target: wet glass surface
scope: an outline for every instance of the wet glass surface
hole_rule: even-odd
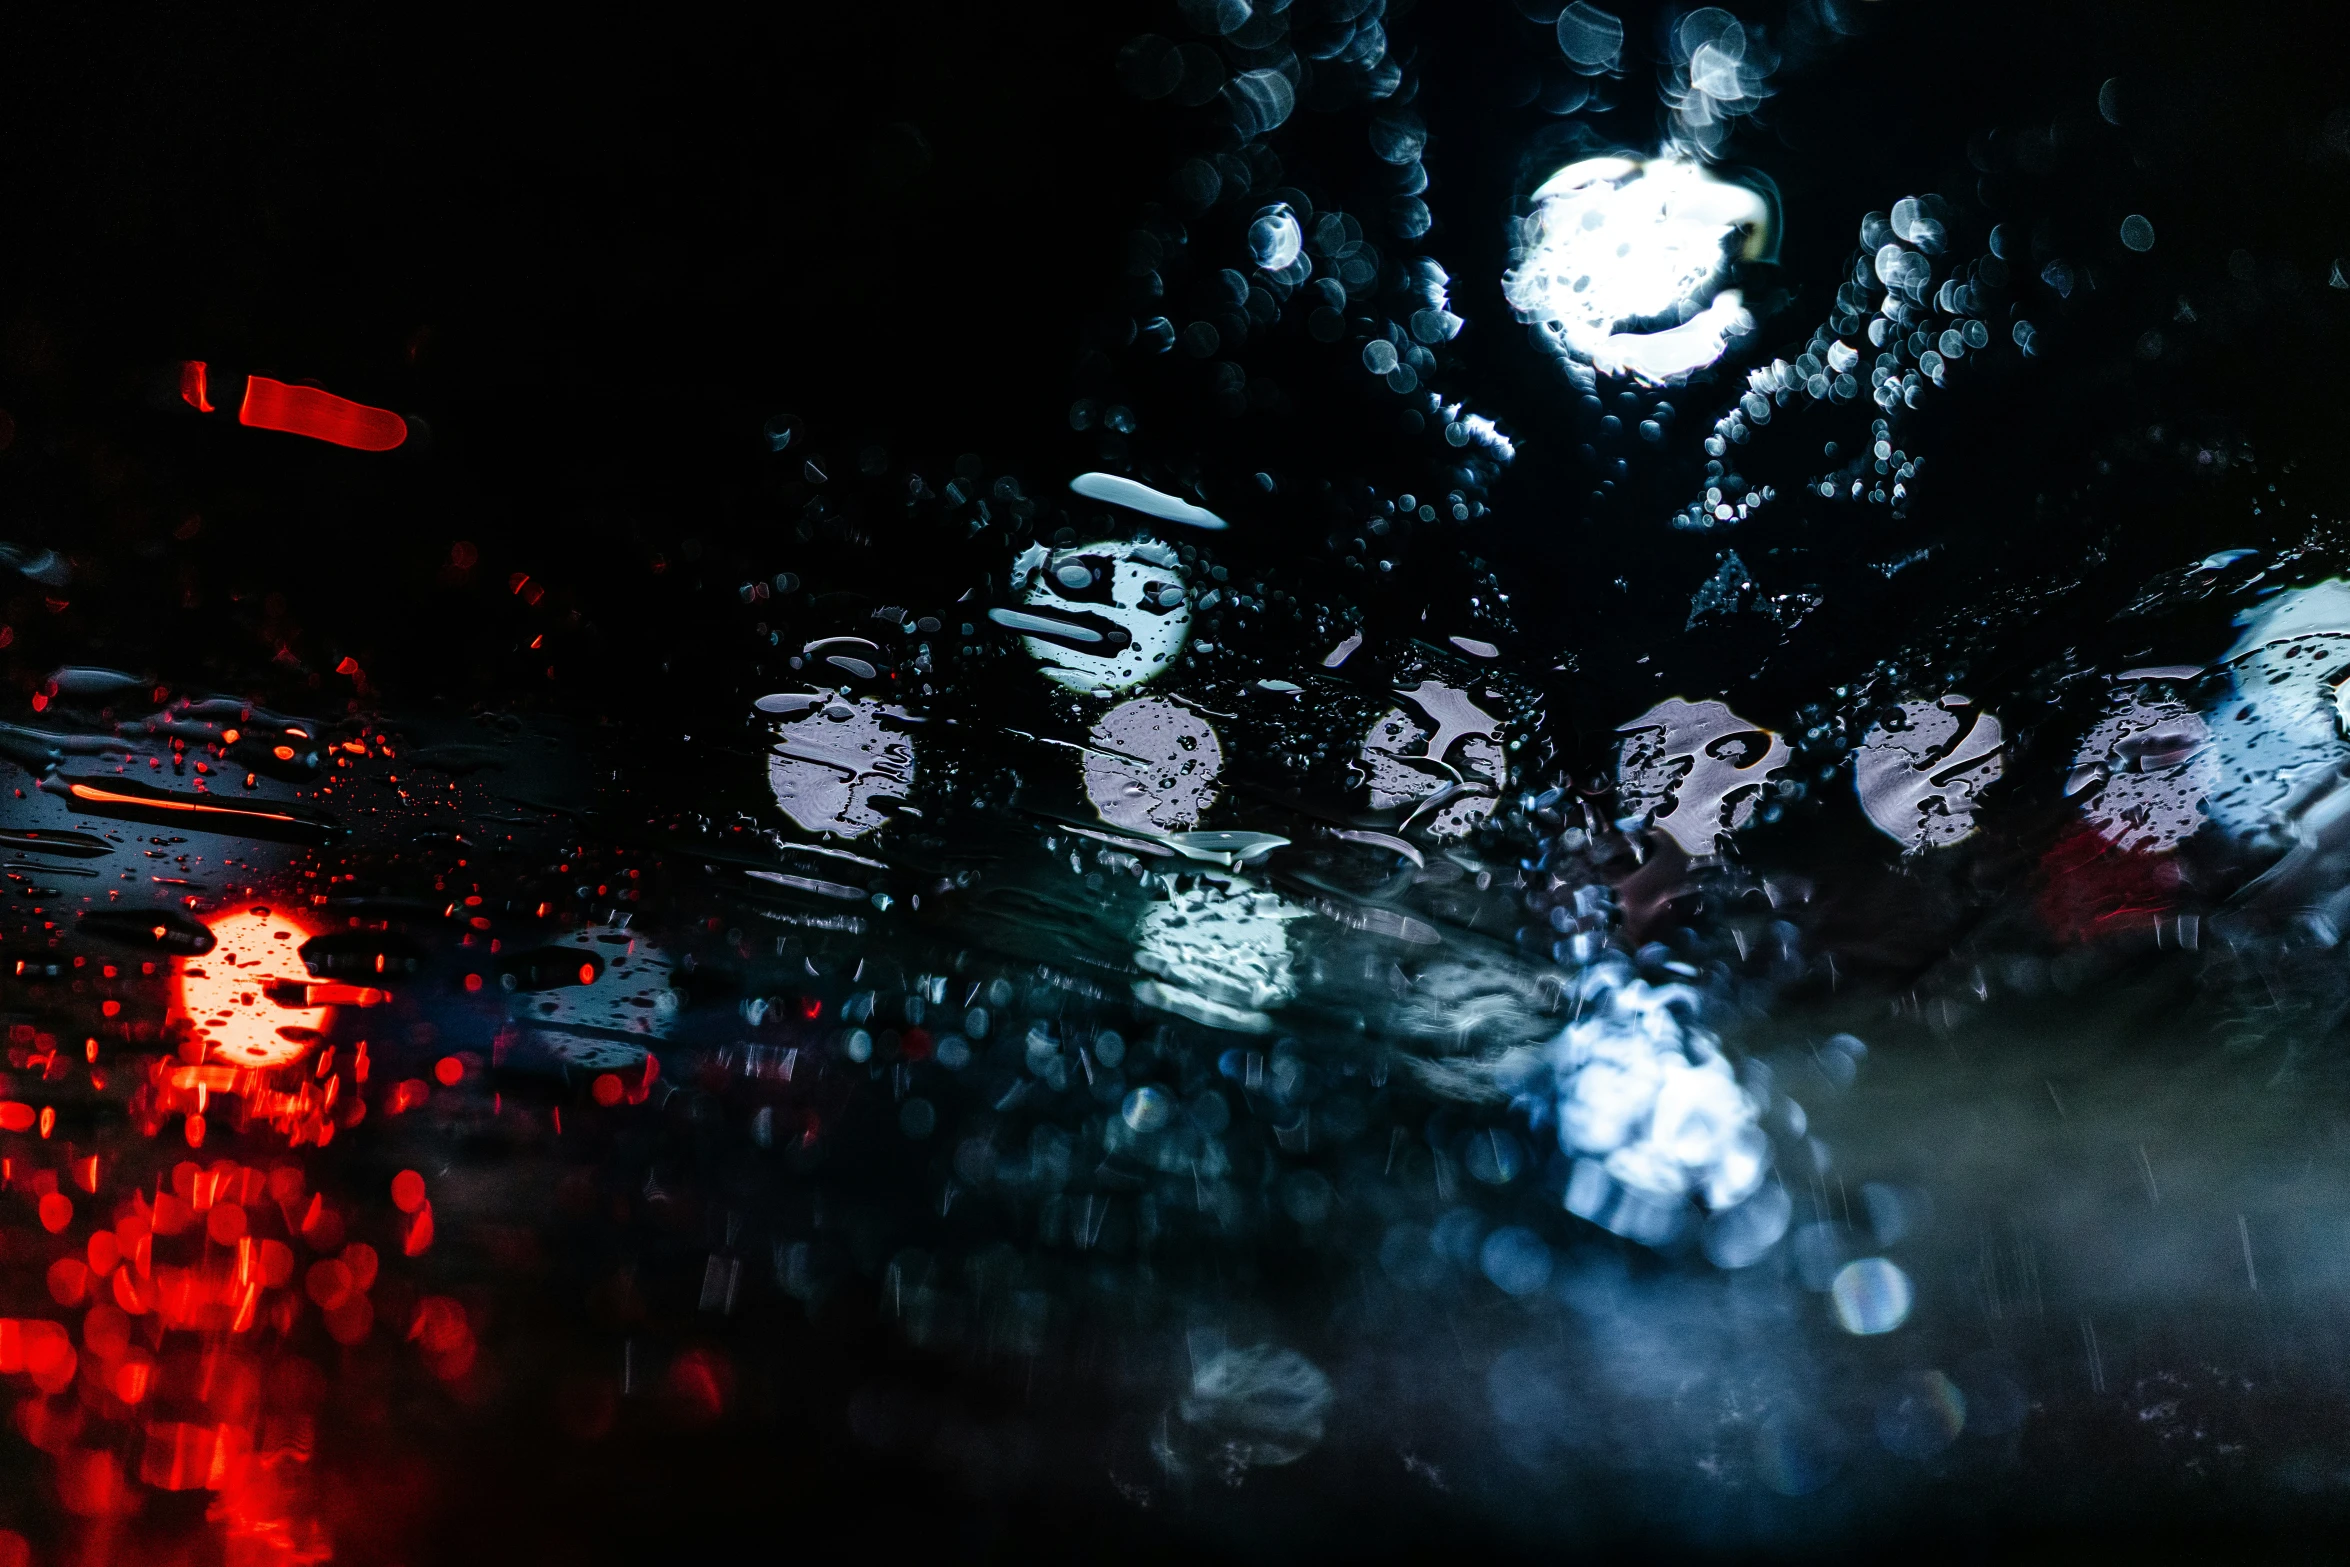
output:
[[[1126,11],[894,9],[455,36],[394,19],[28,23],[1,76],[11,237],[0,266],[0,1382],[0,1562],[652,1561],[757,1551],[1054,1558],[1803,1557],[2189,1548],[2234,1560],[2324,1537],[2350,1491],[2344,932],[2350,931],[2350,546],[2339,493],[2350,126],[2335,23],[2193,10],[1800,1],[1740,13],[1497,0],[1192,0]]]

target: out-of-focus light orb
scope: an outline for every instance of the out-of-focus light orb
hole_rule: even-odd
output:
[[[2341,726],[2344,686],[2350,682],[2350,583],[2334,579],[2278,595],[2237,618],[2244,633],[2221,661],[2232,676],[2232,689],[2212,725],[2218,778],[2206,804],[2210,817],[2231,832],[2246,834],[2285,827],[2296,794],[2350,757]]]
[[[1248,230],[1248,243],[1252,258],[1261,270],[1280,273],[1290,267],[1302,252],[1304,241],[1302,227],[1293,209],[1285,202],[1278,202],[1259,209]]]
[[[1165,1090],[1155,1085],[1145,1085],[1130,1092],[1122,1104],[1121,1115],[1126,1125],[1135,1133],[1145,1134],[1157,1131],[1169,1123],[1177,1107],[1175,1101]]]
[[[1837,1320],[1847,1332],[1863,1337],[1891,1332],[1901,1326],[1910,1314],[1914,1297],[1911,1281],[1900,1267],[1884,1257],[1867,1257],[1847,1263],[1834,1275],[1829,1292]]]
[[[990,610],[990,619],[1024,635],[1024,647],[1053,682],[1087,692],[1115,692],[1144,682],[1172,667],[1189,636],[1191,610],[1180,560],[1172,549],[1154,539],[1090,543],[1056,550],[1032,545],[1015,564],[1012,584],[1021,608]]]
[[[1950,1446],[1965,1428],[1968,1410],[1966,1397],[1949,1376],[1938,1370],[1927,1370],[1904,1375],[1879,1399],[1875,1422],[1880,1445],[1897,1456],[1923,1461],[1937,1456]]]
[[[1106,823],[1140,831],[1181,832],[1194,828],[1214,799],[1223,756],[1216,733],[1206,720],[1185,706],[1158,698],[1138,698],[1113,708],[1093,725],[1083,763],[1084,789]]]
[[[1418,686],[1398,693],[1422,715],[1418,719],[1401,707],[1391,709],[1373,724],[1360,750],[1373,808],[1386,811],[1417,803],[1405,822],[1420,823],[1439,839],[1461,837],[1493,811],[1508,771],[1501,721],[1474,704],[1467,693],[1434,680],[1423,680]]]
[[[527,1023],[558,1028],[584,1028],[647,1039],[666,1035],[681,1005],[671,985],[672,963],[668,954],[622,926],[597,924],[584,927],[559,939],[557,946],[578,950],[583,959],[592,957],[603,971],[593,984],[514,993],[510,1014]]]
[[[1614,14],[1589,4],[1587,0],[1575,0],[1560,11],[1555,30],[1561,51],[1578,73],[1587,75],[1616,70],[1620,62],[1625,34],[1621,20]]]
[[[904,711],[870,697],[852,698],[828,688],[806,693],[779,693],[760,698],[756,707],[780,721],[778,738],[769,755],[769,784],[779,806],[801,829],[854,839],[871,832],[889,821],[889,807],[903,800],[914,780],[915,754]]]
[[[528,1027],[535,1047],[553,1059],[584,1071],[631,1071],[642,1067],[647,1049],[669,1034],[681,1011],[682,999],[674,987],[671,955],[621,925],[594,924],[565,935],[554,945],[579,949],[583,958],[592,956],[603,970],[595,983],[540,991],[516,991],[509,999],[509,1014]]]
[[[1982,791],[2003,774],[2003,736],[1997,717],[1982,711],[1968,724],[1960,716],[1971,705],[1964,696],[1950,695],[1935,703],[1916,701],[1901,704],[1870,728],[1854,758],[1854,782],[1864,813],[1875,827],[1913,852],[1953,844],[1973,835],[1975,804]]]
[[[1599,964],[1584,975],[1575,1020],[1544,1048],[1550,1104],[1562,1149],[1575,1159],[1564,1200],[1569,1211],[1644,1245],[1661,1246],[1682,1230],[1693,1195],[1718,1215],[1761,1194],[1770,1166],[1770,1144],[1759,1125],[1760,1106],[1739,1080],[1714,1035],[1692,1023],[1696,994],[1683,986],[1652,987],[1615,965]],[[1766,1206],[1753,1217],[1755,1232],[1729,1253],[1753,1252],[1730,1266],[1754,1260],[1783,1234],[1786,1220]]]
[[[1550,1282],[1555,1262],[1549,1246],[1529,1228],[1512,1226],[1499,1229],[1485,1239],[1478,1253],[1479,1268],[1486,1278],[1505,1293],[1519,1298],[1533,1295]]]
[[[1183,1421],[1208,1436],[1228,1473],[1250,1466],[1274,1466],[1296,1461],[1321,1442],[1334,1391],[1327,1375],[1297,1352],[1262,1343],[1248,1348],[1226,1349],[1201,1357],[1194,1368],[1189,1391],[1176,1406]]]
[[[1792,1214],[1792,1201],[1784,1187],[1774,1184],[1763,1187],[1745,1202],[1709,1217],[1702,1236],[1702,1247],[1710,1262],[1727,1271],[1752,1266],[1768,1254],[1787,1233]]]
[[[264,905],[220,914],[207,923],[218,943],[207,956],[186,961],[179,974],[178,1007],[213,1061],[238,1067],[270,1068],[298,1061],[320,1040],[333,1014],[330,1007],[285,1004],[272,995],[305,999],[311,980],[297,950],[315,931]]]
[[[1708,6],[1683,16],[1672,30],[1671,43],[1675,66],[1673,78],[1661,94],[1671,109],[1677,142],[1710,156],[1720,147],[1732,122],[1758,108],[1767,91],[1765,84],[1772,57],[1729,11]]]
[[[1619,799],[1627,815],[1645,816],[1693,859],[1718,853],[1723,838],[1749,824],[1760,805],[1765,781],[1788,765],[1794,753],[1782,737],[1744,719],[1718,701],[1691,703],[1675,696],[1622,725],[1618,769]]]
[[[2117,848],[2150,852],[2168,851],[2198,830],[2203,820],[2203,803],[2220,776],[2210,727],[2202,715],[2157,684],[2132,681],[2123,676],[2105,717],[2085,736],[2075,754],[2066,787],[2091,825]]]
[[[1202,872],[1191,887],[1147,907],[1135,931],[1135,964],[1154,978],[1136,981],[1133,992],[1142,1003],[1212,1027],[1245,1033],[1268,1033],[1274,1025],[1269,1012],[1295,996],[1298,986],[1285,925],[1309,912],[1239,878]]]
[[[1538,326],[1556,351],[1601,372],[1659,385],[1674,382],[1722,357],[1731,340],[1754,329],[1737,290],[1726,286],[1733,258],[1761,256],[1769,246],[1770,207],[1761,194],[1679,158],[1640,160],[1611,156],[1581,160],[1558,170],[1536,190],[1516,263],[1503,279],[1504,294],[1520,319]]]

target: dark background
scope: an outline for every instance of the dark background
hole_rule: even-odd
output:
[[[1343,354],[1289,355],[1289,407],[1230,420],[1174,367],[1086,351],[1121,323],[1124,228],[1167,195],[1174,162],[1230,139],[1207,116],[1122,95],[1111,62],[1134,30],[1193,36],[1174,13],[904,5],[758,19],[671,14],[607,32],[168,10],[131,29],[64,15],[31,19],[4,72],[10,244],[0,259],[0,396],[21,432],[3,476],[11,537],[106,546],[156,566],[103,628],[152,663],[214,639],[225,592],[284,595],[272,629],[317,666],[351,653],[398,697],[462,701],[487,686],[542,700],[670,695],[657,665],[681,657],[726,680],[709,599],[787,555],[788,502],[758,430],[788,412],[841,473],[868,443],[940,480],[964,453],[1046,495],[1089,456],[1064,418],[1073,395],[1121,396],[1145,415],[1134,456],[1237,480],[1274,458],[1308,478],[1409,489],[1442,452],[1395,436]],[[1437,227],[1423,246],[1452,272],[1465,364],[1445,389],[1500,417],[1524,452],[1475,535],[1429,538],[1387,591],[1339,584],[1400,624],[1461,584],[1460,555],[1492,557],[1513,587],[1528,665],[1580,654],[1563,713],[1589,752],[1621,702],[1649,690],[1633,649],[1726,688],[1775,640],[1755,626],[1681,639],[1688,594],[1733,546],[1771,589],[1816,584],[1830,605],[1773,664],[1759,703],[1788,707],[1902,634],[2106,547],[2113,594],[2203,542],[2219,509],[2245,544],[2244,491],[2211,497],[2145,429],[2259,453],[2267,480],[2337,414],[2324,378],[2345,298],[2327,287],[2349,154],[2337,124],[2328,22],[2279,8],[2218,16],[2195,7],[1846,5],[1846,34],[1784,10],[1752,14],[1787,50],[1770,101],[1725,152],[1773,177],[1785,197],[1784,298],[1756,345],[1789,353],[1821,318],[1861,212],[1934,188],[1962,209],[1955,249],[1979,252],[1992,222],[2100,272],[2070,303],[2013,292],[2044,333],[2041,363],[1991,353],[1909,428],[1912,448],[1944,455],[1897,542],[1876,521],[1785,505],[1735,536],[1671,534],[1658,520],[1692,491],[1693,452],[1637,460],[1620,496],[1593,507],[1578,409],[1498,299],[1508,213],[1551,118],[1518,97],[1558,65],[1546,29],[1502,3],[1407,9],[1388,23],[1422,84]],[[304,379],[422,416],[431,440],[389,462],[187,425],[153,409],[155,372],[182,356]],[[585,691],[547,692],[494,589],[525,570],[584,614]],[[1373,178],[1359,111],[1300,113],[1274,139],[1293,179],[1358,206]],[[937,537],[864,538],[864,570],[910,601],[960,592],[975,566]],[[1647,62],[1670,13],[1633,9],[1618,109],[1583,121],[1633,146],[1659,133]],[[1315,551],[1328,519],[1272,504],[1228,544],[1245,564]],[[1785,490],[1818,464],[1793,438],[1744,467]],[[2157,217],[2158,249],[2132,259],[2112,236],[2127,210]],[[1888,588],[1872,562],[1923,545],[1941,553]],[[1228,251],[1243,214],[1227,204],[1193,225]],[[2123,125],[2098,117],[2097,88],[2120,77]],[[481,568],[452,584],[449,546],[474,542]],[[1708,422],[1720,393],[1702,386],[1675,398]],[[2148,327],[2169,328],[2160,360],[2135,352]]]
[[[644,568],[688,539],[753,551],[778,518],[757,429],[774,412],[797,412],[842,469],[866,441],[938,473],[965,451],[1044,488],[1081,456],[1063,418],[1090,334],[1117,305],[1123,226],[1166,193],[1172,161],[1217,140],[1199,116],[1121,95],[1110,62],[1132,30],[1192,36],[1176,14],[905,5],[747,20],[673,14],[612,32],[164,10],[136,29],[59,15],[32,19],[5,72],[10,244],[0,262],[1,390],[27,441],[8,475],[16,537],[153,545],[203,502],[214,554],[271,559],[301,618],[416,674],[410,695],[448,685],[483,607],[428,591],[453,539],[476,541],[495,580],[517,569],[586,594],[628,661],[668,635]],[[1918,509],[1916,542],[1946,541],[1948,559],[1891,598],[1854,573],[1872,543],[1813,520],[1700,540],[1649,523],[1688,492],[1686,467],[1652,462],[1624,500],[1591,516],[1571,402],[1499,303],[1503,223],[1543,111],[1502,105],[1551,46],[1544,30],[1502,3],[1428,8],[1389,18],[1399,56],[1418,61],[1438,224],[1426,246],[1453,274],[1472,389],[1528,453],[1499,494],[1503,523],[1467,544],[1512,566],[1533,654],[1567,645],[1577,600],[1627,571],[1652,594],[1605,630],[1650,649],[1725,542],[1750,556],[1804,533],[1846,638],[1980,595],[1980,579],[2125,521],[2132,551],[2196,531],[2170,471],[2099,475],[2121,435],[2164,417],[2276,452],[2333,420],[2319,376],[2343,313],[2326,284],[2348,156],[2328,131],[2330,23],[2283,9],[1851,5],[1852,37],[1757,13],[1791,43],[1773,100],[1727,151],[1773,176],[1785,196],[1787,308],[1763,332],[1800,343],[1851,247],[1855,214],[1931,188],[1960,203],[1973,247],[1996,220],[2109,273],[2089,298],[2035,310],[2051,363],[1985,365],[1927,415],[1918,444],[1953,452]],[[182,356],[309,379],[425,417],[432,449],[386,464],[251,440],[173,441],[143,415],[144,371]],[[1240,469],[1277,449],[1297,471],[1407,485],[1426,451],[1377,451],[1351,378],[1307,383],[1291,412],[1226,422],[1188,387],[1121,358],[1110,374],[1149,417],[1137,453]],[[1342,200],[1367,180],[1358,113],[1300,114],[1273,144]],[[1657,114],[1636,63],[1603,130],[1633,144],[1654,138]],[[2185,293],[2202,320],[2153,365],[2131,351]],[[2135,264],[2111,237],[2120,212],[2157,215],[2159,247]],[[2098,119],[2096,90],[2122,78],[2124,125]],[[1634,54],[1665,14],[1627,13]],[[402,634],[433,604],[437,647]],[[921,573],[920,548],[887,560],[890,573]],[[2226,272],[2236,249],[2253,257],[2253,281]]]
[[[18,16],[0,71],[0,401],[14,428],[0,465],[0,536],[83,558],[82,585],[60,609],[21,589],[9,605],[8,677],[28,692],[55,663],[86,659],[323,702],[346,655],[385,705],[551,707],[593,716],[736,714],[756,656],[737,582],[783,569],[861,579],[893,603],[947,604],[995,558],[908,522],[796,547],[792,466],[816,450],[845,472],[871,443],[940,484],[963,453],[1045,495],[1091,458],[1065,417],[1075,396],[1120,396],[1145,415],[1137,456],[1198,465],[1227,489],[1261,466],[1394,491],[1425,482],[1438,450],[1402,436],[1344,358],[1283,348],[1290,409],[1227,419],[1183,372],[1097,349],[1121,313],[1122,236],[1214,128],[1119,93],[1111,61],[1135,31],[1190,36],[1170,8],[901,5],[570,17],[564,26],[178,7],[130,20],[58,9]],[[2103,284],[2062,304],[2016,289],[2045,338],[2038,361],[1990,354],[1913,426],[1936,471],[1896,542],[1880,520],[1785,506],[1731,539],[1665,531],[1695,464],[1665,457],[1595,508],[1573,400],[1500,303],[1504,226],[1545,114],[1513,94],[1556,47],[1506,2],[1423,4],[1389,24],[1421,80],[1439,255],[1468,321],[1455,390],[1504,422],[1523,452],[1473,535],[1434,535],[1368,610],[1398,626],[1460,587],[1468,554],[1494,561],[1520,611],[1513,657],[1547,680],[1561,755],[1597,761],[1611,724],[1663,691],[1639,655],[1769,721],[1916,644],[1966,648],[1979,700],[2020,694],[2157,572],[2221,548],[2291,542],[2335,505],[2345,293],[2329,287],[2350,164],[2340,18],[2278,7],[1869,4],[1782,67],[1774,99],[1729,151],[1773,176],[1786,200],[1785,305],[1759,346],[1788,353],[1820,320],[1862,213],[1929,189],[1960,203],[1975,249],[1994,221],[2100,270]],[[779,1548],[795,1534],[781,1507],[907,1508],[913,1484],[888,1463],[841,1463],[816,1431],[774,1448],[692,1443],[631,1452],[634,1475],[548,1466],[552,1537],[511,1520],[491,1442],[459,1468],[480,1477],[472,1544],[657,1555],[758,1522]],[[383,460],[188,419],[157,379],[181,357],[304,379],[421,417],[430,436]],[[1064,1553],[1095,1527],[1144,1552],[1175,1538],[1097,1498],[1074,1524],[1052,1504],[999,1512],[982,1497],[914,1508],[941,1545]],[[1789,638],[1747,625],[1683,635],[1688,596],[1732,543],[1767,581],[1774,547],[1829,606]],[[1359,111],[1303,112],[1274,139],[1291,171],[1348,203],[1371,182]],[[1254,504],[1231,558],[1315,572],[1325,519]],[[1605,128],[1638,145],[1657,135],[1645,64]],[[1796,442],[1747,471],[1787,487],[1816,457]],[[2154,217],[2158,248],[2132,259],[2112,236],[2128,211]],[[1380,1518],[1381,1545],[1427,1545],[1445,1521]],[[759,432],[780,413],[809,431],[780,467]],[[1931,544],[1935,563],[1888,580],[1872,562]],[[1626,9],[1633,55],[1652,45],[1665,13]],[[1245,214],[1222,207],[1194,227],[1228,248]],[[1325,1546],[1359,1524],[1320,1516],[1289,1523]],[[2121,126],[2099,119],[2098,84],[2123,81]],[[515,572],[550,588],[543,613],[506,589]],[[1718,386],[1679,399],[1708,422]]]

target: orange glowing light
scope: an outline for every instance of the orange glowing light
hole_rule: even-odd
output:
[[[249,376],[238,418],[242,425],[300,435],[357,450],[386,451],[400,446],[409,434],[405,421],[397,414],[329,394],[318,388],[287,384],[263,376]]]
[[[288,1004],[273,998],[282,996],[308,1003],[316,998],[296,949],[316,932],[284,914],[261,907],[223,913],[208,923],[217,944],[206,956],[181,962],[176,1015],[185,1019],[214,1061],[236,1067],[272,1068],[299,1060],[326,1031],[333,1011],[324,1005]]]
[[[218,805],[196,800],[181,799],[165,796],[124,794],[83,782],[74,782],[67,791],[75,798],[95,803],[284,822],[297,822],[301,818],[242,805]]]

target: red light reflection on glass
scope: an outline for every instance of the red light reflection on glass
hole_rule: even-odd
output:
[[[186,361],[181,364],[180,385],[180,396],[189,406],[202,413],[211,413],[217,411],[208,396],[208,365],[202,361]]]
[[[338,397],[316,388],[283,383],[263,376],[250,376],[238,417],[242,425],[300,435],[357,450],[386,451],[400,446],[409,434],[404,420],[395,413]]]
[[[214,917],[209,923],[217,943],[212,953],[181,968],[177,1009],[208,1048],[212,1060],[239,1067],[278,1067],[300,1059],[325,1032],[331,1014],[326,1006],[286,1004],[275,999],[270,991],[304,1002],[311,1001],[309,977],[296,950],[313,932],[304,924],[272,910],[258,907]]]

